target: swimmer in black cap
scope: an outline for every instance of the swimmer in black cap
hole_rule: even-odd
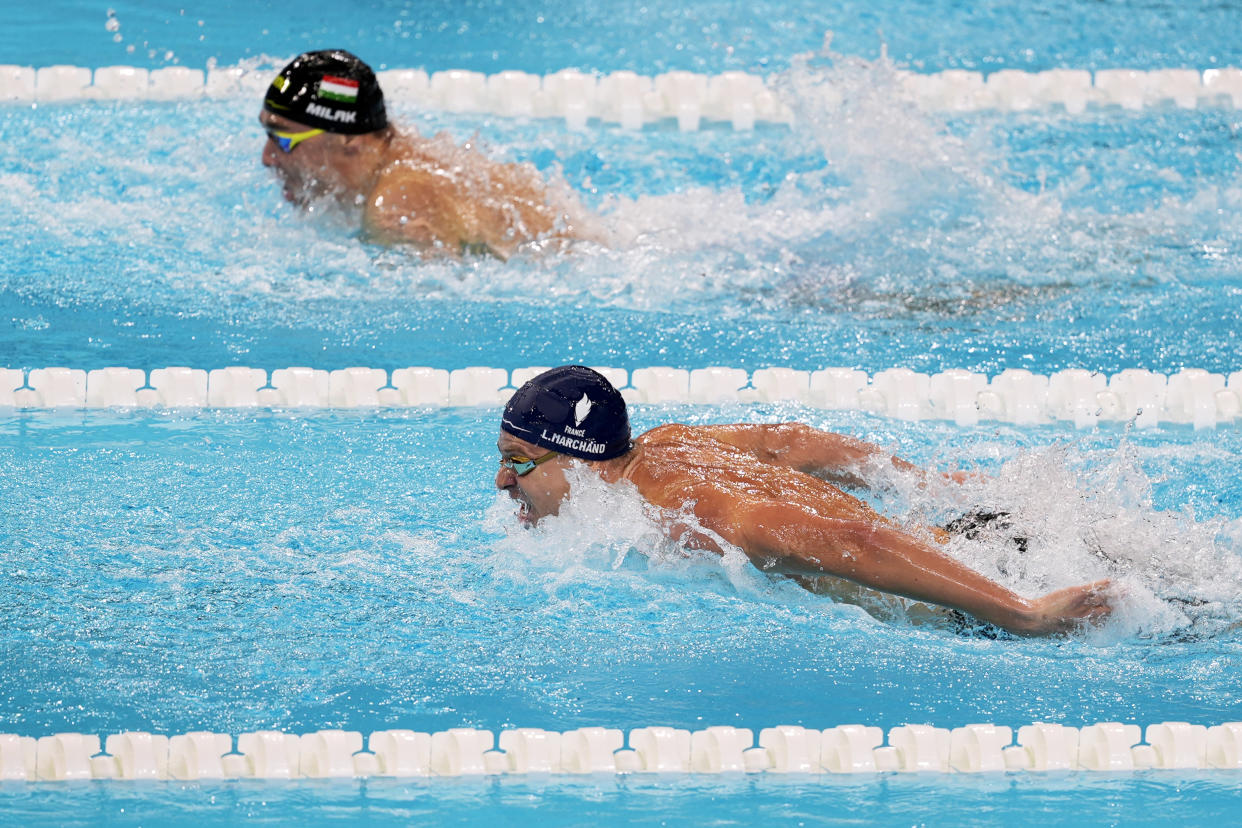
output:
[[[498,447],[502,456],[495,484],[519,503],[519,518],[529,525],[556,513],[571,491],[565,472],[571,463],[582,461],[609,484],[628,480],[645,500],[673,515],[689,507],[703,528],[743,550],[760,569],[805,577],[835,576],[866,588],[944,606],[1021,635],[1053,635],[1105,617],[1111,612],[1106,581],[1063,589],[1029,600],[973,571],[937,548],[950,537],[946,530],[930,527],[905,530],[833,484],[865,485],[860,471],[877,458],[886,458],[899,470],[922,475],[926,473],[868,443],[795,423],[775,425],[746,424],[703,426],[663,425],[632,440],[623,397],[601,374],[581,366],[563,366],[534,377],[515,393],[504,410]],[[717,538],[672,519],[667,524],[668,535],[695,548],[723,552]]]
[[[386,244],[411,244],[424,251],[458,255],[466,251],[487,252],[505,259],[523,247],[540,248],[580,236],[575,215],[581,211],[567,192],[555,199],[533,165],[493,162],[470,146],[456,146],[446,135],[428,139],[411,130],[399,130],[388,121],[382,90],[370,67],[347,50],[325,50],[301,54],[282,70],[267,90],[259,119],[268,133],[261,160],[282,178],[286,199],[304,206],[328,196],[345,205],[362,207],[362,228],[370,240]]]

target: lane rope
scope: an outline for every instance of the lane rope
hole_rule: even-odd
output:
[[[511,70],[490,75],[465,70],[389,69],[376,73],[388,99],[440,111],[519,117],[563,119],[570,129],[584,129],[591,121],[634,129],[672,119],[682,131],[696,131],[705,123],[729,124],[734,130],[750,130],[761,124],[792,124],[793,114],[761,76],[735,71],[710,75],[679,70],[647,77],[628,70],[596,75],[569,69],[541,76]],[[1137,110],[1155,107],[1242,109],[1242,68],[1227,67],[1205,69],[1105,70],[1057,69],[1035,72],[1007,69],[986,74],[960,69],[927,74],[898,70],[896,93],[928,111],[967,112],[986,110],[1019,111],[1056,108],[1075,115],[1100,106]],[[205,98],[261,97],[275,70],[233,66],[204,70],[175,66],[151,70],[129,66],[85,67],[62,65],[39,67],[0,64],[0,101],[35,102],[95,100],[179,100]]]
[[[0,780],[53,781],[80,779],[282,779],[342,777],[454,777],[491,774],[718,773],[833,774],[924,772],[942,773],[1242,769],[1242,721],[1210,726],[1168,721],[1145,727],[1111,721],[1079,727],[1039,722],[1017,728],[977,723],[951,729],[925,725],[903,725],[889,730],[861,725],[843,725],[820,730],[791,725],[760,729],[757,745],[752,730],[722,725],[694,731],[669,727],[641,727],[624,734],[620,729],[589,727],[562,732],[528,728],[502,730],[497,737],[489,730],[458,728],[432,733],[398,730],[374,731],[365,742],[358,731],[325,730],[299,735],[269,730],[233,735],[201,731],[169,736],[140,732],[118,733],[101,740],[94,734],[62,733],[36,738],[0,733]]]
[[[950,420],[965,427],[989,420],[1031,426],[1065,421],[1083,429],[1107,422],[1132,423],[1141,429],[1172,423],[1206,430],[1238,422],[1242,414],[1242,370],[1226,375],[1189,367],[1169,375],[1135,368],[1111,375],[1074,368],[1043,375],[1023,369],[1007,369],[994,376],[952,368],[932,375],[895,367],[871,375],[855,368],[831,367],[809,372],[780,367],[759,369],[646,367],[630,370],[598,366],[631,404],[719,405],[765,403],[794,403],[827,410],[858,410],[903,420]],[[60,367],[0,370],[0,410],[264,408],[293,409],[424,408],[503,405],[517,387],[547,367],[505,369],[475,366],[452,370],[428,367],[387,369],[351,367],[331,371],[295,366],[271,371],[244,365],[209,370],[173,366],[149,371],[118,366],[89,370]]]

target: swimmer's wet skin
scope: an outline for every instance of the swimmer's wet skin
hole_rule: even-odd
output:
[[[794,423],[775,425],[658,426],[632,441],[624,399],[605,377],[584,366],[561,366],[533,378],[515,393],[504,410],[498,444],[502,459],[495,484],[519,503],[519,518],[529,525],[556,513],[571,491],[565,474],[571,463],[581,460],[607,483],[631,482],[646,501],[673,514],[689,504],[702,527],[740,548],[759,568],[795,576],[834,576],[880,591],[942,605],[1020,635],[1039,636],[1066,633],[1107,617],[1112,610],[1105,580],[1057,591],[1028,600],[961,564],[937,548],[950,537],[946,530],[928,527],[902,528],[837,486],[866,486],[860,470],[881,457],[903,472],[929,477],[928,473],[863,441]],[[723,552],[713,537],[673,521],[666,530],[671,537],[699,549]],[[535,457],[542,461],[519,475],[514,466]]]
[[[388,121],[382,89],[369,65],[343,49],[303,53],[286,66],[267,89],[259,118],[267,134],[261,161],[280,176],[287,200],[304,206],[317,199],[330,198],[347,207],[361,206],[363,234],[379,244],[409,244],[427,253],[459,254],[479,250],[505,259],[522,249],[542,249],[581,236],[578,217],[583,211],[576,203],[558,203],[533,165],[496,163],[467,145],[459,147],[447,137],[424,138],[411,128],[398,129]]]

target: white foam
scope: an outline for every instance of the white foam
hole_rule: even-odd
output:
[[[1141,465],[1151,454],[1124,441],[1119,450],[1095,450],[1061,445],[1017,451],[994,474],[969,481],[952,495],[951,508],[929,502],[917,489],[907,491],[911,513],[939,513],[944,520],[971,509],[1010,512],[1013,529],[984,535],[974,541],[956,537],[946,549],[969,566],[1029,597],[1106,577],[1113,580],[1118,612],[1101,633],[1106,640],[1125,636],[1212,635],[1242,619],[1242,599],[1236,586],[1242,578],[1242,564],[1230,539],[1230,523],[1218,518],[1197,518],[1191,509],[1162,510],[1153,505],[1153,482]],[[1010,534],[1028,537],[1027,552],[1021,553],[1005,537]]]
[[[893,473],[886,463],[866,473],[877,487],[876,507],[923,535],[918,526],[941,524],[973,509],[1009,512],[1012,530],[983,530],[976,538],[954,537],[943,551],[1030,599],[1064,587],[1112,578],[1116,613],[1102,629],[1086,632],[1087,639],[1103,644],[1134,637],[1211,636],[1242,622],[1242,562],[1236,552],[1242,520],[1197,519],[1191,510],[1158,510],[1153,504],[1152,481],[1142,467],[1147,452],[1125,443],[1120,450],[1090,450],[1059,445],[1036,449],[1012,449],[995,474],[973,476],[964,483],[920,485],[915,478]],[[714,589],[709,580],[723,576],[729,588],[753,600],[795,606],[817,601],[784,579],[772,579],[750,564],[744,552],[713,535],[724,556],[691,550],[668,539],[665,527],[676,524],[710,535],[693,516],[689,505],[673,515],[647,505],[630,484],[606,485],[583,466],[569,472],[572,495],[558,514],[527,530],[518,526],[509,497],[500,495],[486,516],[487,530],[504,535],[494,548],[512,577],[540,582],[553,594],[569,585],[615,577],[641,559],[629,586],[643,592],[643,579],[654,589],[671,576],[681,587]],[[900,602],[881,600],[867,604],[883,617],[903,616]],[[1021,553],[1008,538],[1012,535],[1027,537],[1027,550]]]
[[[769,198],[733,183],[703,185],[668,159],[656,182],[672,180],[678,193],[598,198],[599,228],[611,246],[582,243],[568,255],[522,256],[506,265],[486,258],[428,261],[406,250],[383,251],[359,241],[355,212],[316,205],[310,214],[283,203],[272,174],[258,163],[262,138],[253,121],[254,104],[206,99],[182,106],[190,123],[202,121],[203,141],[181,142],[160,121],[107,143],[69,129],[49,134],[54,153],[37,172],[9,172],[0,202],[14,216],[15,229],[48,246],[84,251],[82,258],[100,262],[122,251],[176,247],[179,256],[127,256],[123,274],[84,273],[82,283],[145,303],[161,301],[171,287],[210,310],[258,296],[303,320],[305,299],[373,299],[383,296],[481,299],[536,298],[551,302],[570,297],[637,309],[767,308],[783,311],[809,303],[838,308],[851,286],[899,307],[913,294],[955,292],[979,303],[980,283],[998,306],[1012,297],[1011,285],[1056,287],[1080,272],[1083,259],[1093,262],[1093,278],[1132,274],[1140,260],[1146,276],[1176,271],[1160,251],[1200,246],[1215,268],[1237,262],[1234,240],[1242,234],[1242,184],[1205,184],[1194,197],[1172,197],[1141,213],[1108,215],[1065,204],[1091,183],[1085,176],[1036,195],[1002,180],[1006,157],[985,125],[957,135],[940,116],[923,112],[905,96],[894,64],[825,54],[804,57],[772,83],[798,117],[793,131],[769,131],[760,137],[771,153],[794,157],[817,152],[824,160],[820,167],[790,174]],[[582,146],[557,126],[489,124],[485,154],[515,160],[549,149],[566,159]],[[664,145],[660,135],[645,135],[605,149],[611,165],[641,170]],[[446,127],[461,142],[471,125],[394,106],[394,118],[428,129]],[[711,137],[707,153],[745,145],[731,134]],[[570,187],[554,168],[546,172],[558,197],[569,198]],[[113,118],[151,120],[120,108]],[[229,250],[248,250],[245,262],[222,255]]]
[[[770,595],[772,581],[750,566],[744,553],[701,525],[688,508],[675,513],[665,512],[644,501],[629,481],[608,485],[584,464],[575,464],[567,473],[571,495],[561,506],[558,515],[541,519],[535,527],[520,527],[514,514],[514,502],[501,492],[484,517],[485,529],[503,535],[495,547],[498,554],[521,565],[531,577],[536,570],[552,576],[547,580],[553,589],[581,578],[594,581],[598,573],[640,569],[649,579],[722,578],[735,590],[756,595]],[[696,533],[710,537],[726,552],[722,555],[698,550],[669,538],[668,527],[677,527],[688,538]]]

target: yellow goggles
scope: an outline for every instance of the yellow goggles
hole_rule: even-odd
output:
[[[557,456],[557,451],[550,451],[539,457],[533,460],[519,455],[515,455],[507,458],[501,458],[500,463],[501,466],[513,472],[516,476],[521,477],[531,472],[539,465]]]
[[[265,134],[285,153],[291,153],[297,145],[306,140],[324,133],[324,129],[312,129],[301,132],[291,132],[268,129]]]

